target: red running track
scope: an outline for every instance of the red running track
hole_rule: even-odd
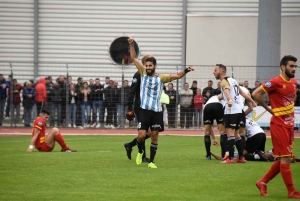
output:
[[[137,135],[137,130],[135,129],[96,129],[90,128],[86,129],[68,128],[59,128],[62,134],[65,135],[117,135]],[[183,136],[203,136],[204,134],[204,130],[194,130],[168,129],[163,132],[160,133],[160,135]],[[31,135],[31,128],[20,128],[2,127],[0,130],[0,136],[10,136],[27,135]],[[300,133],[299,131],[295,131],[295,138],[300,138]],[[270,133],[267,129],[265,132],[268,138],[269,136],[270,138]],[[219,131],[215,130],[216,135],[218,135]],[[50,127],[48,130],[49,131]]]

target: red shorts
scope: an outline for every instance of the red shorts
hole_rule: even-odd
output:
[[[290,156],[292,155],[292,150],[294,138],[294,129],[292,126],[291,128],[278,125],[271,123],[270,126],[270,130],[272,141],[274,151],[273,153],[275,157],[279,157]]]
[[[40,148],[39,146],[38,151],[43,152],[51,152],[54,148],[55,147],[51,147],[48,145],[47,144],[45,141],[44,143],[40,144]]]

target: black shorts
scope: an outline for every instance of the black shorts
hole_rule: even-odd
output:
[[[246,140],[245,149],[248,153],[254,153],[256,150],[265,151],[266,135],[265,133],[259,133],[251,137]]]
[[[140,130],[144,130],[148,131],[148,129],[162,131],[164,130],[163,116],[163,112],[155,112],[151,110],[140,109],[140,118],[138,124],[138,129]]]
[[[235,114],[224,114],[224,122],[225,128],[231,128],[237,130],[239,129],[241,120],[242,118],[242,113],[239,113]]]
[[[140,119],[140,113],[141,109],[135,109],[134,111],[136,120],[137,120],[138,123]]]
[[[242,110],[242,115],[240,123],[240,127],[241,127],[245,128],[246,126],[246,116],[244,110]]]
[[[204,125],[208,125],[208,124],[212,125],[214,120],[214,118],[217,122],[217,124],[221,124],[223,123],[224,111],[223,106],[219,103],[209,103],[209,104],[205,106],[203,113],[203,119]]]

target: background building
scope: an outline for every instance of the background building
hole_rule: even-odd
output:
[[[5,75],[10,74],[8,62],[12,62],[14,71],[20,81],[24,81],[37,76],[53,75],[54,77],[66,73],[66,64],[68,64],[70,73],[75,79],[79,76],[86,78],[100,77],[102,83],[105,76],[110,76],[117,80],[121,78],[121,67],[115,65],[115,61],[127,63],[126,57],[120,57],[118,51],[125,51],[115,49],[116,58],[112,59],[110,55],[110,48],[119,46],[111,43],[116,39],[123,36],[132,36],[136,39],[141,55],[152,54],[157,58],[162,73],[176,72],[176,66],[181,69],[183,65],[203,65],[196,68],[197,72],[187,77],[187,81],[198,79],[198,85],[205,87],[208,79],[213,79],[212,68],[207,66],[222,63],[228,66],[253,66],[251,67],[234,67],[234,76],[238,79],[248,79],[251,86],[257,78],[256,71],[257,43],[258,21],[258,0],[236,0],[232,1],[218,0],[182,0],[148,1],[144,0],[132,1],[111,0],[103,1],[63,0],[0,0],[0,71]],[[300,58],[300,39],[298,35],[300,31],[300,0],[282,0],[281,41],[281,55],[290,54]],[[125,79],[130,79],[136,70],[131,66],[125,66]]]

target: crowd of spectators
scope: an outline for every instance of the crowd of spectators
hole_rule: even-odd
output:
[[[1,73],[0,75],[0,126],[2,126],[4,117],[10,119],[10,112],[14,113],[12,121],[15,126],[23,121],[25,127],[30,127],[33,120],[42,109],[50,110],[50,126],[82,128],[90,128],[88,127],[98,128],[102,127],[107,128],[118,128],[126,126],[135,127],[137,122],[131,121],[127,124],[125,116],[128,106],[128,96],[130,88],[128,80],[124,81],[123,85],[119,86],[118,80],[113,80],[106,76],[103,84],[99,78],[84,81],[80,76],[74,84],[72,77],[59,76],[58,78],[53,80],[51,76],[46,77],[42,77],[36,80],[30,80],[22,84],[18,83],[17,79],[11,80],[9,75],[7,81]],[[178,109],[177,100],[179,104],[179,113],[180,119],[179,124],[181,129],[201,128],[202,124],[202,109],[204,104],[213,96],[221,93],[221,89],[220,82],[217,82],[217,88],[213,88],[213,81],[209,80],[206,87],[201,90],[197,85],[197,81],[193,80],[191,88],[187,82],[178,93],[173,87],[173,83],[168,83],[165,89],[165,93],[169,96],[170,101],[168,105],[163,105],[164,111],[164,120],[166,125],[170,128],[176,128],[176,113]],[[256,80],[254,88],[250,88],[247,80],[238,84],[248,89],[250,93],[262,84]],[[297,98],[295,106],[300,106],[300,87],[298,84],[297,89]],[[10,89],[12,89],[13,104],[13,108],[10,108],[10,101],[11,94]],[[68,104],[68,111],[69,123],[67,123],[66,109]],[[121,108],[122,96],[124,103],[123,110],[121,113]],[[23,110],[20,109],[23,105]]]

